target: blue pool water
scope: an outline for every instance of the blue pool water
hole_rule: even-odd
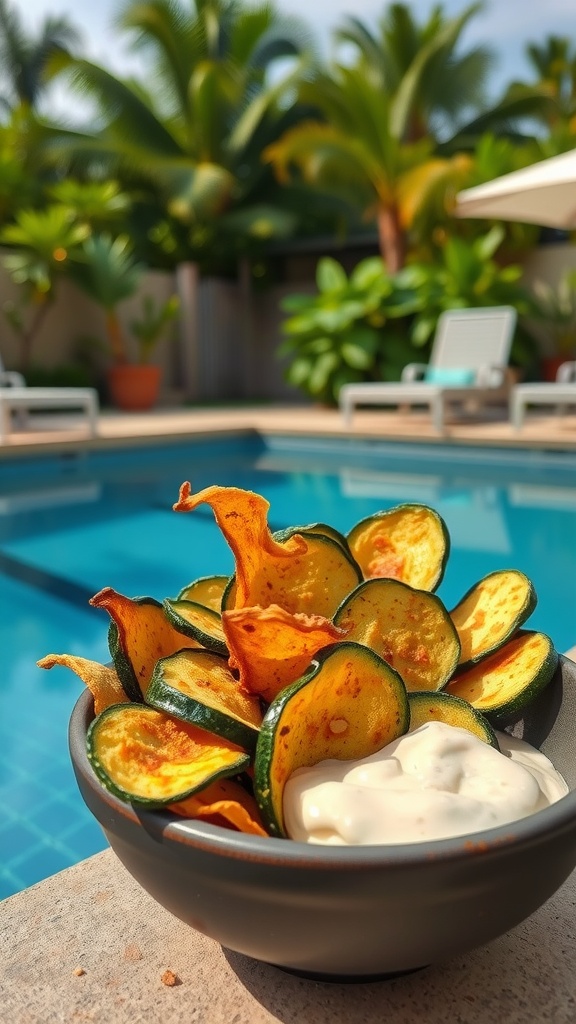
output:
[[[360,442],[339,443],[278,437],[264,441],[250,438],[14,460],[0,462],[0,644],[4,669],[0,678],[0,899],[106,847],[105,839],[78,795],[67,751],[67,721],[82,684],[68,669],[39,670],[34,662],[45,654],[67,652],[107,662],[107,614],[87,606],[89,597],[106,585],[129,595],[172,596],[198,575],[232,572],[232,558],[206,505],[187,516],[171,510],[182,480],[190,480],[195,491],[214,482],[257,490],[269,499],[271,528],[322,521],[345,532],[366,515],[406,500],[433,505],[445,519],[451,535],[451,557],[438,595],[451,608],[474,582],[493,569],[513,566],[526,572],[534,584],[540,601],[528,624],[549,634],[560,652],[576,643],[576,455]]]

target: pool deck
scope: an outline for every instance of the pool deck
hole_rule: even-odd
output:
[[[542,1024],[575,1024],[576,1012],[576,871],[541,909],[509,933],[482,948],[393,981],[352,985],[321,983],[298,978],[227,950],[186,926],[160,907],[138,886],[109,849],[0,903],[0,977],[1,1019],[17,1024],[236,1024],[328,1024],[443,1024],[448,1019],[467,1024]],[[136,444],[240,431],[437,442],[428,415],[375,412],[357,413],[352,431],[345,430],[338,412],[318,407],[256,407],[239,409],[159,410],[153,413],[124,415],[105,412],[100,417],[98,438],[90,439],[67,418],[60,424],[38,419],[30,431],[13,434],[0,449],[0,459],[74,448]],[[450,423],[441,442],[448,443],[576,451],[576,416],[548,416],[531,414],[521,432],[515,433],[502,415],[489,420]],[[176,984],[166,984],[168,970]],[[568,654],[576,660],[576,646]]]
[[[484,947],[395,980],[355,984],[327,983],[301,979],[223,948],[172,917],[140,888],[109,849],[0,903],[1,1020],[13,1024],[225,1024],[441,1024],[573,1024],[576,1019],[576,872],[540,910],[507,934]],[[162,980],[168,970],[178,983],[169,987]]]
[[[176,408],[157,409],[149,413],[120,413],[104,410],[99,417],[98,438],[87,438],[85,430],[74,416],[56,415],[31,417],[31,427],[25,431],[13,432],[6,443],[0,446],[0,458],[51,448],[109,446],[129,443],[134,444],[196,437],[200,435],[241,431],[300,435],[313,434],[336,438],[368,438],[386,440],[452,443],[508,447],[576,450],[576,414],[559,415],[531,413],[520,431],[515,431],[507,420],[505,410],[495,409],[490,416],[449,421],[444,434],[440,435],[433,430],[429,414],[420,411],[410,412],[379,410],[357,411],[350,429],[345,428],[338,410],[309,406],[257,406],[226,407]]]

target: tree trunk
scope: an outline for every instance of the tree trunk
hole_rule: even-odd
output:
[[[127,353],[121,325],[117,315],[114,310],[109,310],[106,315],[106,327],[112,355],[113,359],[116,364],[122,364],[127,362]]]
[[[200,278],[199,266],[196,262],[188,261],[179,263],[176,269],[177,292],[179,299],[179,337],[178,358],[179,364],[176,371],[179,387],[183,388],[188,398],[195,399],[202,397],[200,383],[199,349],[200,343],[198,324],[198,313]]]
[[[37,335],[39,332],[50,307],[50,300],[44,297],[38,301],[31,323],[28,328],[23,329],[19,332],[20,354],[20,369],[25,377],[30,368],[33,344]]]
[[[377,221],[380,249],[384,263],[391,274],[396,272],[404,266],[406,253],[406,239],[400,223],[398,209],[394,206],[379,206],[377,214]]]

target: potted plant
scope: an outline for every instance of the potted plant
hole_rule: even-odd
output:
[[[176,314],[178,306],[177,296],[172,296],[164,303],[157,304],[150,296],[143,297],[142,314],[130,324],[136,350],[136,360],[131,359],[128,340],[119,315],[119,304],[134,295],[141,284],[145,268],[135,257],[128,238],[124,236],[112,237],[106,234],[91,235],[83,245],[80,258],[74,264],[73,277],[86,294],[104,309],[108,351],[112,361],[107,371],[108,390],[113,404],[122,410],[143,411],[152,408],[157,399],[161,382],[161,368],[150,363],[150,355],[163,335],[168,324]]]

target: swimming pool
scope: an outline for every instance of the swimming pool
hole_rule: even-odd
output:
[[[517,567],[532,578],[540,601],[528,624],[549,634],[560,652],[576,643],[576,455],[414,444],[243,436],[211,441],[8,460],[0,463],[0,639],[4,668],[0,684],[0,899],[106,847],[105,839],[79,797],[69,762],[66,736],[69,713],[83,685],[69,670],[57,668],[45,673],[34,662],[47,653],[70,652],[100,661],[110,660],[106,641],[108,616],[86,604],[93,594],[108,585],[128,595],[172,596],[196,576],[232,571],[232,559],[207,506],[188,516],[171,511],[181,481],[190,480],[195,491],[214,482],[257,490],[269,498],[272,529],[322,520],[345,532],[362,517],[404,501],[426,502],[442,513],[451,534],[452,553],[438,594],[450,608],[480,577],[497,568]]]

